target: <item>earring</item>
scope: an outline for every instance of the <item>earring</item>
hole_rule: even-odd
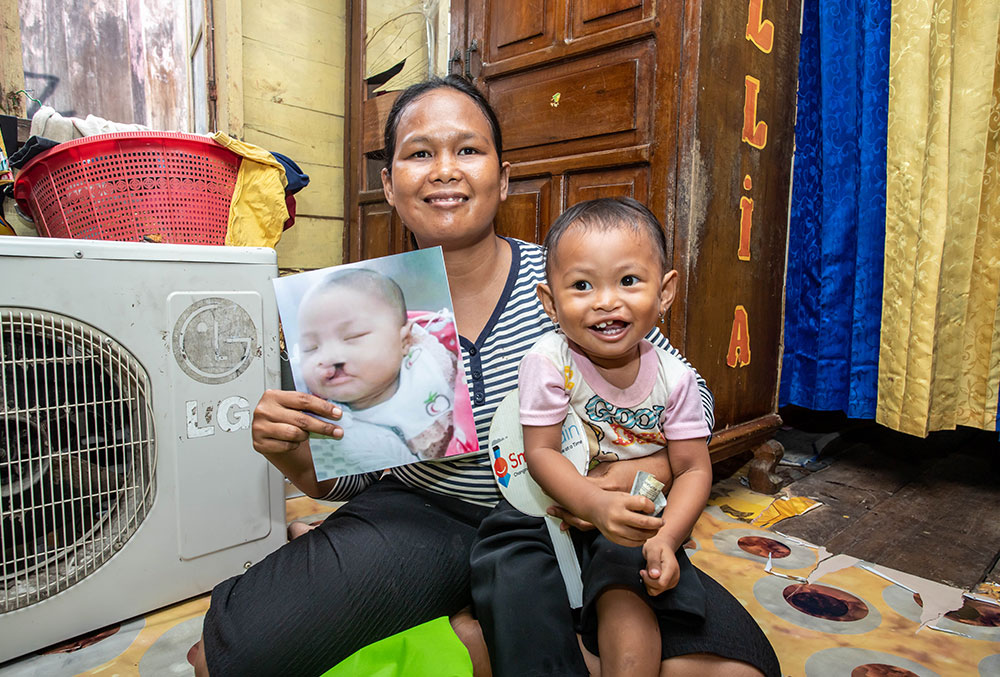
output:
[[[659,318],[660,323],[663,323],[665,319],[665,315],[662,311],[661,313],[660,311]]]

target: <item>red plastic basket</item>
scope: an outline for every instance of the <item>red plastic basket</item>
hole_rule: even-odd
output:
[[[14,185],[14,196],[22,210],[32,215],[39,234],[51,237],[128,241],[140,241],[149,236],[162,242],[223,245],[227,231],[229,210],[241,158],[235,153],[205,137],[187,134],[159,132],[124,132],[91,136],[60,144],[32,159],[19,173]]]

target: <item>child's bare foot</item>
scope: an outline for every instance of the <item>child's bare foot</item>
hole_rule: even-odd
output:
[[[294,521],[287,526],[288,541],[294,539],[302,535],[315,528],[323,522],[319,521],[311,523],[307,523],[299,521]]]

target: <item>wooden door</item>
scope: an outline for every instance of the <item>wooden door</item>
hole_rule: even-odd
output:
[[[682,5],[644,0],[457,0],[452,2],[453,70],[468,73],[496,109],[504,135],[503,157],[512,163],[511,191],[496,220],[499,233],[539,242],[554,218],[570,204],[596,196],[629,195],[650,205],[670,232],[675,164],[676,114]],[[359,76],[350,84],[351,115],[347,166],[365,165],[352,173],[348,192],[350,217],[344,246],[350,261],[401,251],[410,245],[397,218],[382,199],[375,152],[381,147],[380,128],[394,95],[369,96]],[[354,5],[351,36],[363,35],[361,2]],[[350,73],[362,73],[360,44],[351,48]]]
[[[453,44],[465,45],[464,64],[498,113],[504,136],[504,158],[512,163],[510,195],[497,216],[498,232],[531,241],[540,241],[554,219],[567,207],[582,200],[602,196],[629,195],[649,205],[672,233],[672,210],[667,208],[673,197],[682,3],[657,3],[652,0],[535,0],[513,3],[503,0],[467,0],[462,19],[453,4]]]

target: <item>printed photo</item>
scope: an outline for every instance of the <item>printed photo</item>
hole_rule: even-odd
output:
[[[274,280],[278,308],[296,389],[336,403],[344,413],[337,423],[345,430],[342,440],[314,435],[310,442],[318,480],[386,469],[400,465],[477,452],[478,445],[441,249],[431,248],[281,277]]]

